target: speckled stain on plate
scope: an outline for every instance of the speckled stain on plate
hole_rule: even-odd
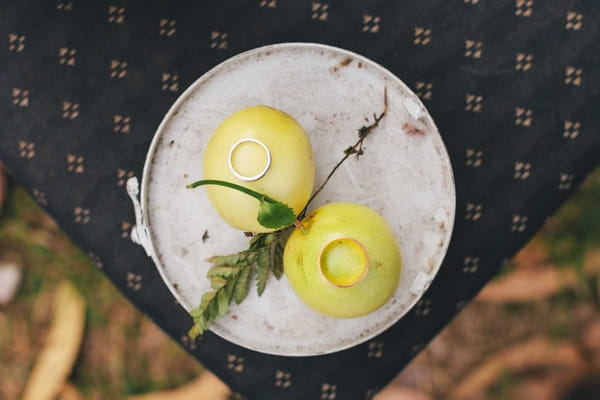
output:
[[[391,300],[376,312],[360,318],[341,320],[320,315],[303,304],[292,291],[285,277],[278,281],[272,277],[260,298],[253,289],[242,305],[233,305],[227,314],[213,323],[211,330],[226,339],[244,347],[271,354],[301,356],[331,353],[359,344],[387,329],[410,310],[429,286],[440,266],[450,240],[455,211],[455,189],[449,157],[433,120],[417,96],[393,74],[379,65],[355,53],[321,44],[291,43],[263,47],[240,54],[215,67],[192,84],[173,105],[160,124],[149,150],[143,173],[140,207],[136,200],[136,222],[131,236],[151,256],[167,286],[187,311],[197,306],[203,293],[211,289],[206,274],[211,265],[205,260],[212,255],[230,254],[247,248],[248,238],[222,221],[212,207],[203,189],[189,190],[184,185],[202,178],[202,158],[204,149],[213,131],[228,115],[247,106],[263,104],[287,111],[304,127],[312,143],[317,171],[316,183],[320,183],[343,155],[343,150],[357,140],[357,130],[383,109],[384,87],[387,91],[389,109],[379,126],[365,142],[365,154],[357,161],[354,157],[347,161],[312,204],[311,208],[334,201],[347,201],[366,205],[383,215],[393,229],[403,254],[403,270],[398,288]],[[132,198],[136,198],[137,180],[133,179],[127,184]]]

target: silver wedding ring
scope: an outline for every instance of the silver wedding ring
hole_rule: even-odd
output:
[[[270,152],[268,147],[261,141],[257,139],[251,138],[244,138],[236,142],[231,148],[229,152],[228,159],[228,165],[230,170],[235,177],[240,180],[245,181],[255,181],[261,178],[266,174],[270,167],[272,161]],[[262,147],[266,154],[267,158],[266,164],[263,170],[257,174],[253,176],[248,176],[240,174],[234,167],[233,164],[232,159],[234,152],[238,146],[246,142],[250,142],[255,143]]]

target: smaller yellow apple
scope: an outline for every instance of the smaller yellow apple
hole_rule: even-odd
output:
[[[203,167],[205,180],[218,180],[234,183],[265,195],[292,208],[296,216],[304,208],[312,192],[315,176],[315,169],[311,144],[305,132],[295,119],[286,113],[268,106],[251,106],[243,109],[231,115],[218,126],[209,141],[204,153]],[[268,232],[274,231],[259,224],[257,220],[259,201],[251,196],[229,188],[213,185],[206,188],[211,202],[222,218],[230,225],[241,230],[253,232]]]
[[[290,285],[303,302],[320,313],[337,318],[355,318],[375,311],[388,301],[398,286],[402,264],[400,251],[392,230],[382,216],[367,207],[351,203],[331,203],[316,209],[301,221],[302,226],[295,229],[286,243],[284,254],[284,270]]]

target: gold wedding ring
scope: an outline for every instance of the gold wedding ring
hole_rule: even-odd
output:
[[[329,283],[337,287],[346,288],[354,286],[361,282],[368,275],[369,265],[368,253],[364,246],[358,241],[354,239],[345,237],[341,237],[330,241],[325,244],[321,250],[318,257],[318,267],[322,277]]]

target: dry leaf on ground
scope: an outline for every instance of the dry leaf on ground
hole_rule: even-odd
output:
[[[517,269],[498,279],[493,281],[486,285],[475,299],[482,301],[503,303],[512,302],[523,302],[536,300],[555,295],[564,289],[575,287],[579,281],[575,267],[558,268],[554,266],[548,266],[547,268],[541,269]],[[587,275],[592,276],[600,274],[600,251],[591,251],[585,256],[584,265],[584,269]]]
[[[228,387],[212,373],[205,371],[197,379],[183,386],[170,390],[128,397],[128,400],[213,400],[227,400],[231,393]]]
[[[84,300],[70,282],[62,282],[56,290],[53,311],[53,317],[46,343],[37,358],[25,387],[22,400],[54,400],[60,392],[67,378],[71,371],[78,354],[83,335],[85,312]]]
[[[484,361],[465,377],[451,392],[449,398],[460,400],[475,398],[497,381],[505,371],[516,371],[538,366],[564,366],[573,371],[583,367],[584,361],[579,353],[577,346],[568,342],[556,343],[544,337],[537,337],[510,347],[501,349]]]
[[[83,400],[83,395],[78,391],[76,387],[71,384],[72,383],[67,382],[63,386],[57,400]]]
[[[374,397],[374,400],[431,400],[432,398],[416,389],[401,385],[390,385],[383,390]]]
[[[538,235],[531,239],[532,240],[515,255],[512,261],[517,269],[521,269],[536,270],[541,268],[545,268],[548,263],[550,257],[547,243]]]

